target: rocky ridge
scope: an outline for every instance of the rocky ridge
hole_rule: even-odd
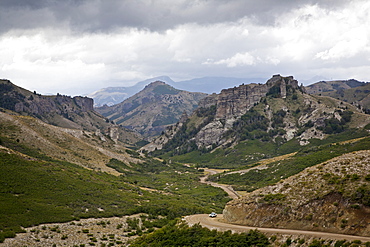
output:
[[[297,81],[292,76],[286,77],[275,75],[264,84],[250,84],[223,90],[218,94],[213,94],[199,101],[199,107],[187,120],[170,127],[164,134],[143,148],[143,150],[152,151],[165,148],[169,146],[174,146],[186,151],[193,151],[194,147],[210,149],[225,146],[230,146],[246,139],[264,139],[282,143],[297,138],[300,145],[307,145],[312,138],[323,139],[330,133],[329,126],[332,122],[337,124],[333,127],[343,128],[344,124],[348,124],[352,128],[360,128],[366,125],[370,120],[369,116],[364,114],[361,110],[354,106],[332,98],[309,95],[303,86],[299,86]],[[347,114],[353,117],[343,117]],[[361,118],[361,121],[354,121]]]
[[[41,95],[36,92],[31,92],[15,85],[8,80],[0,80],[0,107],[17,113],[21,115],[36,117],[44,122],[52,125],[75,130],[94,132],[98,135],[103,136],[108,136],[116,142],[120,141],[129,144],[133,144],[139,141],[139,136],[133,132],[116,125],[96,112],[93,107],[93,101],[91,98],[78,96],[74,97],[66,96],[58,94],[51,96],[47,96]]]
[[[370,181],[370,167],[368,166],[370,154],[369,150],[346,154],[310,168],[275,185],[256,190],[239,199],[234,200],[226,204],[223,214],[226,221],[233,223],[258,227],[268,227],[311,230],[350,234],[356,234],[364,236],[370,236],[370,205],[369,201]]]
[[[22,146],[35,147],[41,152],[53,158],[66,161],[80,165],[87,168],[102,171],[116,175],[120,173],[105,165],[113,158],[119,160],[127,164],[141,162],[139,159],[133,158],[125,151],[126,149],[119,141],[117,142],[108,135],[103,134],[99,131],[94,132],[83,130],[66,128],[50,125],[38,119],[32,117],[15,115],[0,111],[0,128],[2,132],[2,136]],[[115,132],[111,129],[111,134],[114,138]]]
[[[97,111],[114,122],[125,127],[136,131],[149,139],[160,134],[166,127],[179,121],[184,112],[190,114],[198,105],[198,101],[207,95],[203,93],[194,93],[176,89],[161,81],[155,81],[146,86],[143,90],[119,104],[112,106],[107,106],[96,108]]]

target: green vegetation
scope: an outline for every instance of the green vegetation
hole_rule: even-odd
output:
[[[178,121],[176,117],[172,115],[167,116],[161,115],[156,117],[158,118],[153,122],[152,126],[155,127],[165,125],[173,124],[177,122]]]
[[[269,204],[281,204],[285,199],[286,197],[287,196],[279,193],[276,194],[270,194],[264,195],[264,196],[261,200],[261,202]]]
[[[325,119],[324,124],[325,122],[325,126],[319,129],[323,130],[323,132],[327,134],[340,133],[347,129],[346,126],[350,121],[353,114],[353,112],[351,111],[345,110],[347,111],[340,111],[338,112],[339,114],[342,118],[340,121],[334,117],[333,117],[329,119]]]
[[[282,179],[289,177],[300,172],[306,168],[323,162],[346,153],[361,150],[365,150],[370,149],[370,136],[352,143],[342,144],[327,144],[319,146],[308,147],[304,148],[291,158],[281,161],[270,163],[266,169],[260,169],[262,170],[254,169],[242,174],[237,173],[231,174],[219,174],[210,176],[209,180],[220,183],[234,185],[235,189],[240,190],[252,191],[265,186],[274,184]],[[368,200],[366,190],[358,200]]]
[[[187,153],[194,151],[198,149],[194,142],[189,142],[188,140],[195,136],[199,131],[202,128],[212,121],[214,119],[216,111],[216,107],[214,105],[208,108],[197,108],[196,113],[198,118],[204,117],[201,122],[198,126],[191,124],[189,120],[185,123],[184,123],[180,129],[172,139],[164,145],[164,147],[160,150],[154,151],[152,155],[157,156],[167,153],[172,156],[173,155],[179,155]],[[180,147],[176,150],[175,147]]]
[[[230,169],[245,169],[254,166],[259,160],[295,152],[302,150],[307,150],[319,146],[329,145],[333,143],[339,142],[361,137],[368,135],[366,131],[362,130],[348,130],[335,135],[332,135],[323,140],[311,139],[309,145],[301,147],[296,139],[291,140],[282,144],[271,142],[266,142],[259,140],[248,140],[242,141],[235,146],[223,149],[219,148],[211,152],[200,150],[195,150],[191,152],[179,155],[172,156],[171,153],[162,154],[160,157],[183,163],[191,163],[199,167],[219,168]],[[239,179],[236,176],[235,179]]]
[[[174,88],[168,85],[160,85],[156,86],[153,90],[153,93],[160,95],[166,94],[170,94],[175,95],[179,93],[181,91],[179,90]]]
[[[184,215],[214,211],[221,211],[228,199],[224,191],[197,182],[199,174],[197,170],[177,164],[170,165],[165,162],[147,159],[141,164],[133,164],[130,172],[123,170],[129,166],[113,158],[108,164],[124,174],[118,177],[105,173],[88,170],[74,164],[49,158],[36,150],[25,147],[17,142],[13,142],[2,136],[3,143],[32,157],[31,159],[23,158],[19,155],[0,152],[0,202],[0,241],[7,237],[12,237],[16,233],[22,231],[21,227],[26,227],[43,223],[60,222],[65,222],[81,218],[118,216],[145,213],[155,216],[161,215],[166,221]],[[150,188],[153,190],[142,189],[138,186]]]
[[[252,230],[247,233],[243,233],[239,234],[235,233],[234,234],[230,231],[222,232],[218,232],[215,230],[211,230],[202,227],[198,224],[191,227],[184,223],[176,224],[176,220],[170,224],[150,234],[145,235],[133,241],[129,246],[135,247],[154,246],[152,247],[175,246],[220,246],[224,247],[231,246],[235,247],[240,246],[270,246],[268,238],[257,230]]]

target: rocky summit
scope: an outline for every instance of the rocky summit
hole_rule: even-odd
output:
[[[64,128],[82,130],[93,132],[100,136],[107,136],[116,141],[121,141],[125,143],[133,144],[139,141],[139,136],[133,132],[116,125],[95,111],[93,107],[93,99],[79,96],[73,97],[58,94],[56,95],[41,95],[35,91],[31,92],[15,85],[8,80],[0,80],[0,107],[17,113],[21,115],[31,116],[39,119],[46,123]]]
[[[96,108],[97,111],[114,122],[125,127],[136,131],[145,137],[149,139],[159,135],[164,131],[166,127],[179,121],[184,112],[189,115],[198,105],[198,101],[208,95],[207,94],[201,93],[194,93],[176,89],[161,81],[156,81],[147,85],[144,89],[121,103],[111,106],[105,106]]]
[[[306,88],[298,85],[298,81],[291,76],[285,77],[276,74],[264,84],[250,84],[223,90],[218,94],[213,94],[200,101],[199,107],[193,114],[189,116],[188,120],[168,128],[165,134],[143,148],[148,151],[161,150],[169,151],[169,147],[178,147],[178,151],[184,153],[205,148],[209,150],[223,146],[228,147],[245,140],[260,140],[264,142],[270,141],[280,145],[294,139],[300,145],[307,145],[310,139],[325,139],[329,134],[341,132],[346,124],[354,128],[363,127],[370,121],[369,116],[356,106],[332,98],[306,94]],[[363,119],[358,121],[355,119]]]

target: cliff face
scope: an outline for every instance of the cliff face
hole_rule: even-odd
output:
[[[368,165],[370,154],[368,150],[346,154],[310,168],[275,185],[266,187],[252,192],[241,198],[228,202],[224,210],[223,215],[227,222],[258,227],[271,227],[343,233],[370,236],[370,203],[369,199],[370,185],[370,169]]]
[[[244,84],[237,87],[222,90],[220,94],[216,95],[216,94],[211,95],[202,100],[199,104],[199,107],[203,107],[206,108],[212,105],[217,105],[216,115],[216,119],[222,119],[237,118],[246,113],[252,107],[260,101],[262,97],[265,97],[268,92],[273,88],[274,92],[280,95],[281,98],[286,98],[287,92],[287,87],[298,89],[298,82],[291,76],[287,77],[283,77],[279,75],[275,75],[265,83],[267,84],[253,84],[255,83],[244,85]]]
[[[93,111],[93,100],[90,98],[78,96],[74,97],[60,95],[52,96],[45,96],[38,94],[35,92],[33,93],[29,91],[22,88],[18,87],[13,84],[8,80],[0,80],[0,94],[1,96],[0,107],[18,112],[22,112],[31,114],[44,115],[53,113],[62,114],[66,114],[74,112],[77,113]]]
[[[61,114],[66,114],[74,112],[77,113],[93,111],[93,100],[89,98],[77,96],[72,98],[68,96],[63,96],[59,95],[55,96],[47,96],[33,95],[23,101],[16,103],[14,107],[15,111],[20,112],[27,112],[33,114],[43,115],[52,113]]]
[[[8,80],[0,80],[0,107],[16,112],[22,115],[27,115],[38,118],[47,123],[50,124],[61,127],[75,129],[92,131],[102,138],[106,135],[116,141],[119,140],[126,143],[133,143],[138,141],[139,137],[134,133],[116,125],[111,123],[110,121],[94,111],[92,98],[78,96],[74,97],[59,95],[47,96],[41,95],[35,92],[31,92],[15,85]]]
[[[201,100],[197,109],[183,124],[167,130],[165,134],[154,141],[155,145],[143,147],[149,151],[153,151],[153,147],[169,151],[176,148],[176,155],[197,150],[209,151],[219,147],[229,147],[242,141],[257,140],[264,142],[271,142],[277,145],[281,145],[295,138],[298,145],[308,145],[311,139],[325,139],[328,135],[339,133],[347,128],[362,128],[370,121],[370,117],[354,106],[332,98],[306,94],[304,86],[299,86],[297,81],[292,76],[286,77],[275,75],[264,84],[250,84],[223,90],[218,94],[212,94]]]

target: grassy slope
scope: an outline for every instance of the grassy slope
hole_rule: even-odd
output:
[[[211,177],[210,180],[225,184],[234,185],[235,188],[241,190],[252,191],[259,188],[277,183],[282,179],[289,177],[300,172],[306,168],[323,162],[346,153],[361,150],[370,150],[370,137],[365,137],[365,138],[352,142],[348,142],[341,144],[326,144],[319,146],[306,147],[293,156],[288,159],[268,164],[267,168],[260,170],[256,169],[245,172],[242,174],[236,173],[228,175],[216,175]]]
[[[287,97],[286,99],[270,97],[255,106],[253,110],[266,118],[270,117],[265,108],[268,108],[272,117],[270,124],[274,126],[277,133],[284,133],[285,131],[277,122],[275,114],[282,109],[290,109],[283,119],[285,126],[295,126],[297,129],[297,133],[309,132],[310,128],[300,121],[304,118],[309,118],[314,111],[316,119],[321,119],[333,115],[326,112],[334,112],[335,109],[348,110],[352,112],[351,121],[342,126],[346,129],[351,128],[350,130],[326,136],[324,140],[310,139],[308,147],[316,146],[334,142],[347,140],[368,135],[368,133],[359,129],[369,122],[369,116],[359,112],[355,107],[332,98],[300,94],[301,93],[297,93],[292,96]],[[178,162],[191,163],[201,166],[205,166],[213,168],[239,168],[243,166],[250,165],[261,159],[270,158],[276,156],[298,151],[303,148],[299,143],[297,137],[287,142],[283,140],[281,135],[271,136],[269,134],[263,138],[255,139],[249,137],[236,143],[238,143],[227,148],[218,148],[209,152],[209,150],[198,150],[183,154],[173,156],[173,150],[161,155],[161,156]],[[256,129],[252,131],[241,128],[233,128],[230,132],[230,138],[234,138],[237,140],[249,131],[248,136],[253,136],[254,131],[266,135],[267,131],[259,128],[258,123],[254,123]],[[187,125],[199,121],[194,113]],[[251,126],[253,123],[246,122],[245,126]]]
[[[66,143],[54,140],[55,136],[44,132],[49,127],[45,125],[42,131],[34,126],[38,124],[27,119],[27,126],[33,126],[32,137],[22,126],[21,117],[16,125],[9,122],[0,124],[0,165],[0,241],[5,236],[11,236],[23,227],[49,222],[63,222],[78,218],[97,217],[103,217],[144,212],[154,215],[162,215],[172,218],[195,213],[206,213],[212,211],[221,211],[228,199],[222,190],[198,183],[198,177],[202,174],[195,169],[188,168],[176,163],[171,164],[148,158],[142,162],[128,163],[114,159],[118,153],[114,154],[114,148],[108,146],[104,147],[112,153],[105,152],[105,156],[112,154],[111,159],[106,161],[114,169],[121,165],[124,169],[120,170],[122,176],[116,176],[103,172],[86,169],[78,165],[49,156],[48,149],[39,148],[37,141],[25,141],[29,139],[36,140],[45,139],[64,146],[65,157],[82,157],[79,145],[71,151]],[[126,151],[125,156],[130,155],[132,160],[140,156],[134,151]],[[91,147],[89,155],[96,153],[97,157],[103,155]],[[116,167],[112,166],[112,161],[116,161]],[[67,138],[68,134],[64,133],[62,137]],[[78,140],[72,136],[71,140]],[[95,162],[93,158],[90,162]]]

